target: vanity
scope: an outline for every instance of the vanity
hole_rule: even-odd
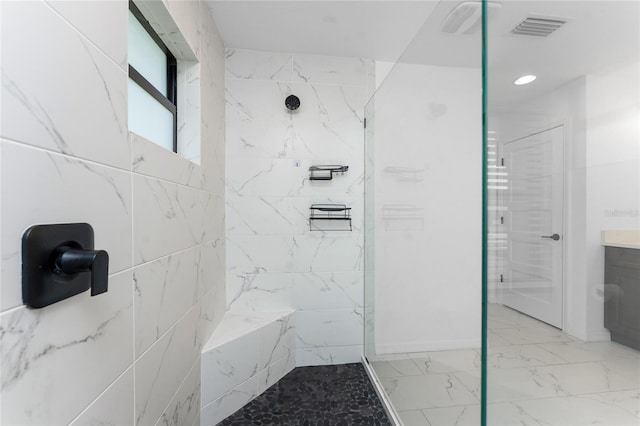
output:
[[[602,243],[605,247],[605,282],[604,325],[610,332],[612,341],[640,350],[640,230],[602,231]]]

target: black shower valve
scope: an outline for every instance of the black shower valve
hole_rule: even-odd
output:
[[[72,223],[70,224],[36,225],[29,228],[23,235],[22,248],[23,261],[22,270],[22,283],[23,303],[31,308],[42,308],[90,289],[92,297],[108,291],[108,276],[109,254],[103,250],[94,250],[94,235],[92,226],[85,223]]]

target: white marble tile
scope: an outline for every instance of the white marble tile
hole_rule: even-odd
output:
[[[567,363],[565,359],[545,349],[545,345],[533,344],[535,345],[520,345],[493,347],[488,347],[488,364],[489,368],[504,368],[527,367]]]
[[[613,342],[577,342],[574,344],[576,348],[589,353],[593,356],[599,357],[600,360],[619,358],[631,358],[640,359],[640,352],[629,347]]]
[[[371,361],[370,362],[378,378],[398,377],[418,375],[424,375],[423,371],[410,359],[397,359],[399,360]]]
[[[327,272],[296,274],[293,275],[293,286],[295,303],[296,309],[305,310],[345,309],[354,308],[362,308],[364,304],[363,297],[363,274],[359,271],[352,271],[350,272]]]
[[[293,57],[293,75],[294,81],[315,84],[325,84],[344,85],[365,87],[368,62],[366,59],[303,54],[295,54]]]
[[[197,164],[201,164],[201,119],[200,64],[196,62],[179,61],[177,67],[177,86],[178,99],[177,128],[177,154],[190,162]]]
[[[225,199],[224,195],[220,195],[205,191],[200,191],[200,201],[202,212],[203,227],[201,241],[222,241],[225,234]]]
[[[425,416],[431,426],[476,426],[480,424],[480,405],[475,404],[473,405],[469,405],[449,407],[435,408],[422,410],[423,415]]]
[[[234,276],[230,276],[228,280],[227,289],[228,311],[236,313],[244,312],[277,311],[291,309],[293,308],[292,279],[290,274],[241,274]]]
[[[430,426],[430,424],[420,410],[411,410],[407,411],[402,411],[398,412],[401,421],[403,426]]]
[[[226,248],[224,238],[218,240],[206,242],[199,246],[199,264],[200,268],[198,277],[199,295],[203,295],[209,291],[214,290],[222,296],[226,280],[226,270],[225,266],[226,256]],[[223,300],[223,306],[226,306]]]
[[[134,219],[133,223],[134,237],[134,264],[140,264],[198,244],[203,239],[203,208],[200,190],[138,175],[133,175],[133,201]]]
[[[226,198],[227,235],[267,235],[300,234],[308,232],[309,201],[292,197],[278,196],[241,196],[231,195]]]
[[[274,321],[292,313],[294,311],[290,309],[285,311],[269,311],[249,313],[226,313],[223,320],[218,326],[215,331],[204,346],[204,351],[215,348],[236,338],[255,331]]]
[[[127,67],[127,6],[125,2],[103,1],[81,2],[61,0],[47,0],[48,4],[81,33],[125,71]],[[103,23],[109,22],[108,26]]]
[[[348,346],[303,347],[296,348],[296,367],[326,365],[333,365],[360,362],[362,354],[362,345],[351,345]]]
[[[110,277],[108,292],[94,297],[87,292],[38,310],[33,310],[22,307],[3,313],[0,317],[0,332],[2,339],[0,354],[2,365],[0,372],[2,399],[2,424],[67,424],[77,416],[133,363],[133,322],[132,273],[128,271]]]
[[[201,164],[203,168],[203,181],[205,189],[220,195],[225,193],[225,116],[224,48],[220,36],[210,13],[202,13],[200,17],[202,37],[201,70],[201,110],[202,114],[201,129]]]
[[[567,395],[567,393],[553,384],[549,380],[536,370],[537,366],[530,368],[493,369],[487,377],[487,397],[489,402],[499,402],[538,398],[561,396]],[[454,374],[479,400],[480,396],[480,371],[474,372],[460,372]]]
[[[622,409],[638,417],[640,424],[640,389],[636,388],[636,389],[624,391],[619,391],[603,393],[592,395],[594,398],[599,399],[611,405]]]
[[[291,313],[280,318],[266,325],[258,330],[258,368],[262,370],[270,366],[283,358],[291,359],[295,359],[296,338],[295,327],[295,314]]]
[[[570,342],[575,340],[560,330],[552,327],[527,327],[525,328],[517,328],[499,329],[491,330],[492,334],[505,341],[510,345],[516,345],[540,343],[547,343]]]
[[[198,333],[199,317],[200,311],[197,305],[186,314],[166,333],[139,358],[135,361],[136,401],[136,424],[154,424],[160,417],[189,371],[200,355],[200,340]]]
[[[133,424],[135,419],[134,414],[134,380],[133,369],[131,366],[125,373],[114,382],[84,411],[70,423],[70,426],[99,425],[120,425]]]
[[[252,400],[257,396],[257,375],[249,379],[215,401],[203,406],[201,414],[201,425],[213,426],[237,411]]]
[[[290,82],[292,78],[292,55],[288,54],[242,49],[227,48],[225,52],[226,79],[241,79],[266,80]]]
[[[363,159],[364,151],[363,139],[364,131],[363,107],[366,100],[365,89],[357,87],[331,86],[294,84],[292,89],[301,100],[301,107],[295,117],[294,126],[293,155],[298,158],[314,158]]]
[[[193,423],[200,411],[201,370],[201,363],[198,359],[194,364],[178,390],[176,394],[156,423],[156,426],[172,426],[189,425]]]
[[[131,142],[132,158],[132,171],[143,175],[198,188],[202,188],[202,176],[201,167],[175,153],[169,151],[150,141],[133,133],[129,133],[129,138]]]
[[[139,266],[134,269],[134,281],[136,353],[138,357],[155,342],[171,327],[196,303],[198,294],[199,248],[195,247]]]
[[[396,410],[400,410],[399,411],[472,404],[480,402],[453,374],[434,374],[432,375],[399,377],[381,379],[384,388],[391,400]]]
[[[266,235],[262,236],[227,236],[227,267],[228,275],[265,273],[290,272],[294,270],[293,261],[295,245],[293,238],[285,235],[281,235],[271,236]]]
[[[213,289],[204,294],[199,296],[200,316],[200,320],[199,333],[204,339],[208,339],[214,332],[223,319],[225,314],[226,308],[224,301],[224,288],[218,289]]]
[[[200,29],[198,25],[200,13],[200,2],[194,1],[172,0],[166,0],[166,5],[169,13],[177,25],[180,31],[180,37],[186,40],[192,51],[197,55],[200,49]],[[174,38],[178,37],[172,33],[176,31],[170,31],[168,36]]]
[[[289,84],[263,81],[239,80],[226,80],[226,154],[229,159],[270,158],[292,158],[293,148],[292,144],[294,116],[286,107],[284,103],[287,96],[293,93]],[[236,171],[230,168],[230,172]]]
[[[281,358],[263,370],[259,372],[257,376],[258,394],[261,394],[284,377],[295,368],[296,360],[295,362],[295,357],[292,353],[292,356]]]
[[[130,150],[127,138],[127,81],[125,72],[97,49],[43,2],[7,2],[2,4],[3,63],[2,68],[2,128],[0,136],[13,140],[128,170],[130,166]],[[73,61],[60,60],[59,53],[62,45],[67,57],[74,57]],[[39,32],[47,37],[34,37],[32,30],[37,27]],[[42,78],[42,70],[46,70],[47,78]],[[115,29],[110,24],[108,32]]]
[[[334,346],[342,346],[361,345],[363,342],[363,334],[362,330],[363,324],[362,309],[345,309],[343,310],[307,311],[297,311],[295,320],[298,348],[310,347],[314,348]]]
[[[1,194],[3,206],[12,206],[9,211],[5,210],[2,215],[2,310],[21,304],[21,239],[24,231],[31,225],[41,224],[85,222],[93,225],[95,237],[95,248],[108,251],[110,258],[109,270],[112,274],[131,267],[131,219],[132,211],[130,178],[128,174],[116,169],[82,161],[23,145],[2,141]]]
[[[601,392],[624,390],[637,389],[639,384],[638,368],[638,364],[635,365],[635,374],[630,374],[609,368],[604,362],[587,362],[581,363],[545,366],[530,369],[536,376],[549,383],[560,392],[566,395],[576,395]]]
[[[302,185],[302,180],[294,179],[294,170],[296,167],[293,161],[286,159],[245,159],[234,168],[231,164],[227,172],[227,190],[230,195],[245,196],[282,196],[293,195]]]
[[[487,412],[487,420],[488,424],[503,426],[510,426],[515,424],[538,425],[565,425],[574,426],[599,424],[604,425],[629,426],[638,424],[639,418],[617,408],[588,396],[583,397],[566,397],[537,399],[498,404],[489,404]]]
[[[140,2],[137,6],[148,21],[152,28],[169,48],[174,54],[177,59],[196,61],[199,50],[199,45],[200,41],[198,25],[193,24],[198,22],[199,6],[198,2],[192,1],[187,2],[181,1],[165,0],[161,2]]]
[[[258,333],[249,333],[213,348],[208,348],[202,355],[202,404],[206,405],[217,400],[222,396],[258,373]]]
[[[363,244],[363,240],[361,235],[347,235],[328,232],[324,234],[318,233],[310,234],[293,238],[297,249],[293,253],[293,271],[298,272],[331,272],[358,271],[362,270]]]
[[[410,354],[410,356],[424,374],[443,373],[462,371],[472,371],[480,369],[481,362],[479,349],[470,349],[466,350],[437,351],[431,352]]]

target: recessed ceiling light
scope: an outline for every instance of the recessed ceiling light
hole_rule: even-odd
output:
[[[537,77],[534,75],[524,75],[514,81],[514,84],[517,85],[525,85],[530,83],[534,81]]]

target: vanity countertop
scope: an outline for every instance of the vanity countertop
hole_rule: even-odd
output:
[[[606,246],[615,247],[627,248],[640,249],[640,230],[607,230],[602,232],[602,245]]]

